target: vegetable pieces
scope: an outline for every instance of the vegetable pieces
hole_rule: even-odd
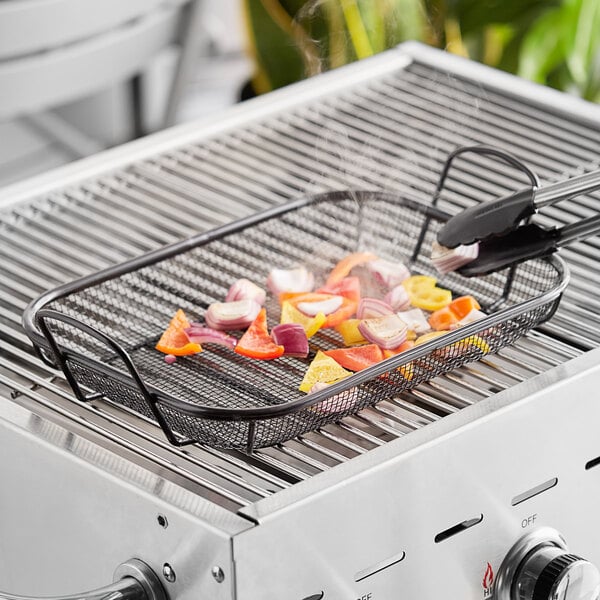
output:
[[[326,285],[330,286],[335,284],[347,277],[353,268],[371,261],[378,259],[378,256],[369,252],[356,252],[348,255],[338,262],[329,275],[327,279]]]
[[[274,343],[268,333],[266,315],[266,309],[262,308],[254,321],[249,327],[238,342],[234,350],[238,354],[251,358],[266,360],[274,359],[282,355],[285,351],[284,346]]]
[[[159,351],[167,355],[178,356],[183,356],[196,354],[202,351],[201,344],[190,342],[185,332],[186,329],[190,327],[190,323],[187,318],[183,310],[179,309],[173,317],[155,347]]]
[[[412,276],[405,280],[403,284],[409,296],[410,302],[414,307],[429,311],[436,311],[448,305],[452,300],[452,294],[450,290],[440,288],[436,286],[437,280],[432,277],[416,275],[418,276]]]
[[[229,302],[217,302],[210,305],[207,310],[205,316],[206,324],[213,329],[222,330],[226,330],[245,329],[254,321],[261,309],[260,304],[253,299],[245,299]]]
[[[326,317],[322,312],[311,318],[302,313],[289,301],[283,301],[281,309],[281,316],[280,321],[282,324],[291,323],[296,323],[302,325],[308,339],[309,339],[322,327],[326,320]]]
[[[247,358],[270,360],[283,356],[304,359],[309,355],[309,338],[323,328],[333,328],[343,340],[346,347],[327,350],[313,349],[316,353],[306,372],[299,389],[310,393],[412,348],[485,315],[479,311],[479,303],[471,296],[462,296],[453,300],[451,291],[438,287],[436,278],[423,275],[411,275],[405,265],[381,259],[369,252],[358,252],[347,256],[334,267],[324,285],[313,292],[315,276],[304,267],[271,270],[266,282],[272,295],[268,305],[272,307],[279,301],[281,307],[280,322],[269,334],[266,309],[260,306],[267,301],[264,289],[246,279],[239,279],[231,285],[224,302],[213,302],[205,312],[205,323],[189,323],[183,311],[178,311],[156,347],[172,361],[175,357],[200,352],[203,344],[220,344]],[[466,346],[487,353],[490,347],[481,337],[470,336]],[[396,369],[408,380],[414,379],[417,362],[413,361]],[[464,340],[439,349],[465,348]],[[227,333],[237,329],[245,330],[240,339]],[[321,338],[323,343],[330,343],[332,333]],[[353,275],[349,275],[354,267],[359,267]]]
[[[341,366],[352,371],[359,371],[380,362],[384,357],[382,349],[375,344],[370,344],[352,348],[344,348],[329,350],[323,353],[332,358]]]
[[[328,314],[325,314],[326,318],[323,327],[326,328],[334,327],[352,316],[356,310],[356,302],[345,297],[328,294],[318,293],[307,293],[305,294],[295,295],[287,300],[290,304],[302,312],[302,307],[312,303],[319,304],[319,307],[322,307],[324,302],[332,299],[337,298],[336,303],[340,306]]]
[[[351,375],[351,372],[346,370],[341,366],[332,358],[328,356],[322,351],[318,351],[305,374],[303,379],[299,387],[300,391],[306,392],[310,392],[313,387],[316,383],[334,383]]]
[[[447,306],[437,310],[431,314],[428,321],[432,329],[439,331],[454,329],[460,325],[460,321],[472,312],[479,310],[480,306],[476,299],[472,296],[462,296],[454,300]]]
[[[284,355],[294,357],[305,358],[308,354],[309,348],[307,336],[302,325],[295,323],[286,323],[277,325],[271,330],[271,336],[275,344],[284,346]]]
[[[399,316],[393,314],[380,317],[365,319],[359,323],[358,328],[362,335],[369,341],[379,346],[384,349],[389,349],[396,348],[406,340],[408,329],[405,323]]]

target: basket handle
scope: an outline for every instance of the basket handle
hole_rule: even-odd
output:
[[[47,340],[56,360],[80,402],[88,402],[103,395],[99,393],[85,394],[82,389],[69,366],[69,352],[61,347],[48,326],[47,320],[57,320],[79,330],[109,347],[122,361],[137,387],[139,392],[147,403],[161,428],[170,442],[175,445],[180,446],[191,442],[191,440],[183,440],[175,436],[157,405],[157,400],[152,392],[148,388],[128,352],[115,340],[101,331],[71,316],[52,309],[43,308],[38,311],[35,318],[37,326]]]
[[[432,201],[432,205],[436,205],[450,169],[455,158],[461,154],[470,153],[493,156],[518,169],[525,173],[529,179],[532,187],[536,188],[540,186],[540,182],[538,176],[522,161],[508,152],[494,147],[483,145],[474,145],[470,146],[463,146],[456,149],[449,154],[447,158],[440,176]]]

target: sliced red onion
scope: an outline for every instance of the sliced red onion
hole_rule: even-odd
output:
[[[313,291],[314,285],[314,275],[303,266],[287,270],[283,269],[272,269],[267,278],[267,284],[271,292],[276,296],[284,292],[291,292],[296,293]]]
[[[404,286],[401,284],[396,286],[385,295],[384,301],[391,306],[394,311],[405,310],[410,306],[410,299],[408,294]]]
[[[358,305],[356,315],[358,319],[365,319],[394,314],[394,310],[387,302],[373,298],[362,298]]]
[[[477,309],[472,309],[466,316],[459,320],[457,325],[460,326],[466,325],[484,318],[488,315]]]
[[[389,261],[382,259],[377,259],[366,264],[366,268],[379,284],[388,289],[395,287],[411,275],[409,269],[402,263]]]
[[[302,325],[295,323],[287,323],[277,325],[271,329],[271,336],[275,344],[283,346],[285,355],[289,356],[305,358],[308,354],[309,349],[308,340],[304,329]]]
[[[184,330],[190,342],[201,344],[210,343],[218,344],[233,349],[237,343],[237,339],[236,338],[221,331],[205,326],[193,324],[192,326]]]
[[[262,306],[265,302],[266,298],[266,291],[261,288],[249,280],[244,278],[241,278],[234,282],[230,288],[226,296],[225,301],[230,302],[248,299],[254,300]]]
[[[461,245],[451,249],[443,246],[434,241],[432,247],[431,260],[433,265],[439,272],[443,274],[454,271],[476,259],[479,253],[479,244]]]
[[[177,358],[176,356],[171,354],[168,354],[164,356],[164,359],[165,363],[170,364],[172,364],[176,362]]]
[[[260,304],[254,300],[247,299],[233,302],[215,303],[210,305],[206,312],[205,317],[206,324],[213,329],[222,330],[226,330],[245,329],[253,322],[258,315],[261,309]]]
[[[402,319],[401,320],[396,314],[367,319],[360,321],[358,328],[362,335],[369,341],[379,346],[383,349],[392,349],[401,345],[406,339],[408,328]]]
[[[407,325],[408,329],[418,334],[426,333],[431,330],[431,328],[425,315],[421,309],[416,308],[406,311],[397,312],[398,317]]]
[[[321,301],[305,302],[299,302],[297,305],[298,310],[308,316],[315,316],[319,313],[323,313],[326,315],[333,313],[341,307],[343,303],[343,296],[331,296],[331,297]]]

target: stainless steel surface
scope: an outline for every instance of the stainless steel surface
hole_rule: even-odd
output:
[[[232,589],[215,583],[210,571],[215,563],[221,565],[230,581],[233,573],[231,538],[252,525],[249,521],[198,496],[144,468],[126,456],[121,457],[13,403],[0,402],[0,470],[4,483],[0,491],[0,527],[2,543],[0,547],[0,582],[3,589],[15,594],[40,597],[77,593],[84,589],[99,587],[112,580],[115,565],[136,556],[162,577],[163,564],[169,563],[178,575],[175,583],[162,582],[168,597],[189,600],[205,596],[221,600],[231,599]],[[166,529],[159,524],[157,515],[166,515],[170,524]]]
[[[451,589],[454,597],[480,597],[487,563],[496,571],[506,553],[531,522],[558,528],[575,550],[599,565],[597,542],[590,532],[598,529],[596,506],[600,483],[594,461],[600,454],[596,441],[598,369],[600,342],[600,278],[598,237],[561,251],[574,275],[558,313],[547,326],[487,361],[459,370],[316,433],[248,456],[195,446],[183,450],[168,446],[154,425],[100,399],[88,405],[76,404],[62,377],[35,358],[20,327],[20,315],[30,299],[49,287],[304,193],[349,187],[385,188],[429,198],[445,155],[460,144],[479,142],[511,149],[536,170],[545,184],[597,169],[600,152],[600,108],[421,46],[410,45],[242,105],[218,120],[180,127],[87,160],[0,193],[0,469],[5,483],[0,494],[0,581],[5,589],[40,595],[65,591],[58,564],[73,564],[72,591],[107,581],[115,564],[136,555],[160,573],[167,562],[178,575],[175,584],[163,583],[173,598],[304,598],[324,592],[324,598],[407,598],[434,599]],[[477,157],[458,165],[440,207],[455,211],[478,200],[504,195],[519,185],[509,168]],[[561,226],[598,213],[599,195],[595,192],[545,208],[542,223]],[[482,522],[437,544],[435,534],[483,514]],[[404,560],[356,583],[356,575],[406,551]],[[558,484],[514,507],[510,500],[556,477]],[[30,575],[25,563],[41,566],[30,590],[22,587]],[[224,570],[224,583],[218,583],[211,572],[216,564]],[[29,558],[7,553],[3,548],[20,548]],[[168,528],[161,527],[157,515],[167,516]]]
[[[534,203],[536,208],[540,209],[584,193],[592,192],[600,188],[600,171],[594,171],[583,175],[576,176],[570,179],[547,185],[536,190],[534,198]]]

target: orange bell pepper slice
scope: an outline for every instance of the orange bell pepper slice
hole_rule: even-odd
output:
[[[326,282],[327,286],[333,285],[339,282],[346,277],[347,277],[353,268],[368,262],[378,259],[378,256],[369,252],[356,252],[348,255],[338,262],[329,275]]]
[[[456,326],[459,320],[450,305],[433,312],[428,318],[428,322],[432,329],[436,331],[446,331],[451,329]]]
[[[178,309],[164,332],[155,347],[159,351],[165,354],[170,354],[176,356],[183,356],[195,354],[201,352],[202,348],[200,344],[190,342],[185,332],[186,328],[191,326],[183,310]]]
[[[447,306],[454,314],[457,318],[457,320],[460,320],[467,316],[472,310],[478,310],[481,308],[477,300],[472,296],[468,295],[466,296],[462,296],[455,299]]]
[[[263,360],[269,360],[274,359],[280,356],[284,353],[284,346],[275,344],[268,333],[266,315],[266,311],[263,307],[254,321],[239,340],[234,350],[238,354],[251,358]]]
[[[334,327],[353,316],[356,311],[357,303],[354,301],[342,296],[342,304],[337,310],[327,315],[325,321],[321,328],[329,328]],[[321,302],[331,298],[334,294],[328,294],[312,292],[296,295],[286,301],[296,308],[300,302]]]

